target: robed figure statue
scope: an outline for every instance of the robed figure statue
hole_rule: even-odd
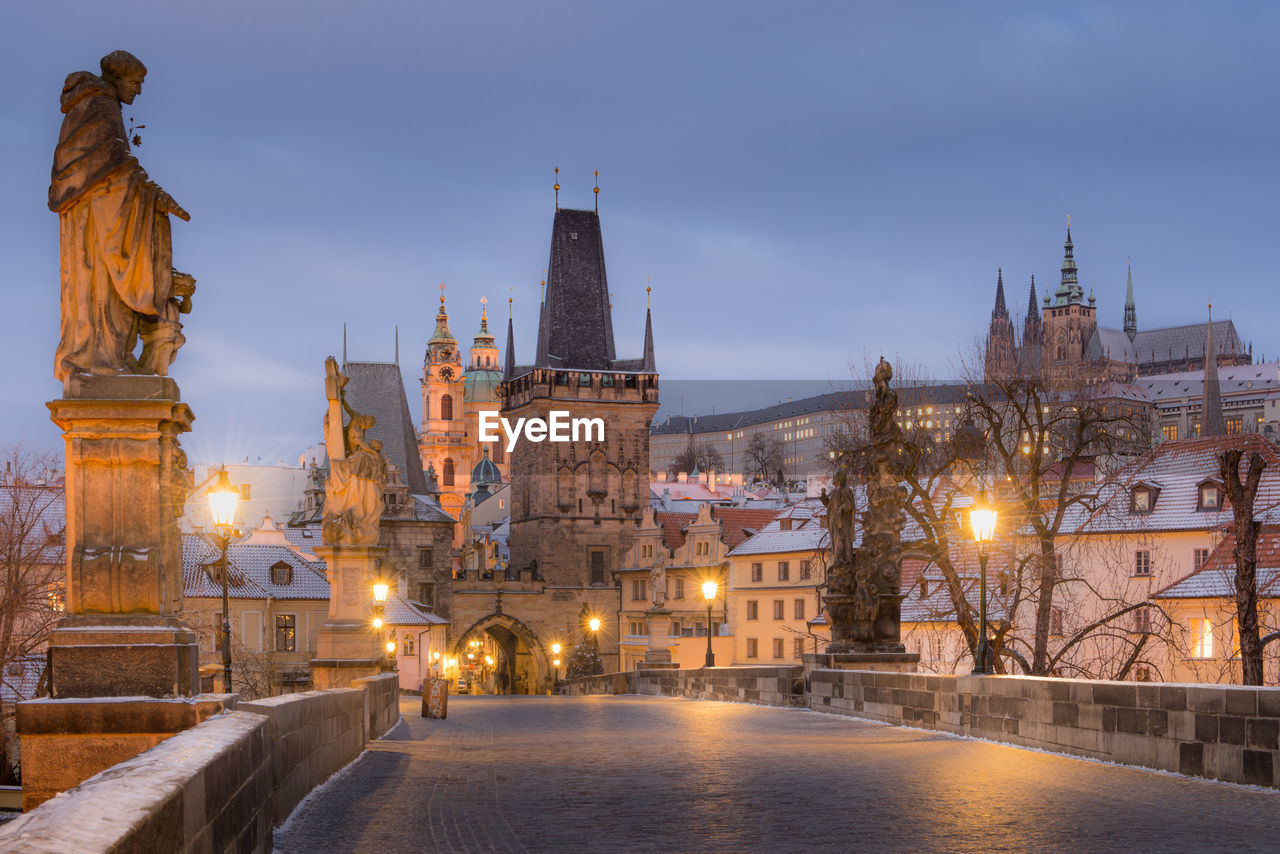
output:
[[[326,361],[326,396],[329,404],[324,423],[325,440],[329,458],[329,467],[321,532],[324,544],[378,545],[379,527],[383,509],[383,494],[387,477],[387,464],[381,453],[382,444],[378,439],[368,440],[365,433],[376,424],[373,416],[356,412],[347,402],[343,390],[350,379],[341,373],[334,358],[329,356]],[[344,412],[347,419],[344,427]]]
[[[173,270],[169,214],[189,221],[189,214],[149,178],[131,151],[120,104],[131,104],[140,90],[147,68],[126,51],[116,51],[101,59],[101,77],[83,70],[67,76],[61,95],[63,121],[54,158],[48,204],[59,215],[61,271],[61,336],[55,359],[55,376],[65,384],[74,373],[101,375],[136,374],[165,375],[183,339],[178,315],[189,312],[195,279]],[[143,351],[134,355],[140,338]]]

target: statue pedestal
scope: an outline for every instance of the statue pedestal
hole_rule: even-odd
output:
[[[339,544],[315,547],[316,554],[326,561],[326,570],[330,585],[329,614],[319,633],[316,658],[311,661],[314,688],[321,689],[349,686],[353,680],[379,674],[385,654],[381,641],[381,633],[372,629],[373,601],[372,587],[386,551],[385,547]]]
[[[916,672],[920,656],[918,653],[909,653],[902,651],[900,643],[897,650],[802,654],[802,661],[805,672],[820,669],[882,671],[912,673]]]
[[[180,399],[176,383],[171,378],[154,376],[73,376],[66,385],[83,396],[50,401],[51,418],[64,433],[66,478],[66,616],[51,633],[52,694],[55,698],[129,696],[176,697],[198,694],[197,636],[178,618],[183,592],[181,539],[176,521],[186,497],[186,461],[176,437],[189,429],[195,416]]]
[[[670,610],[656,605],[646,612],[648,631],[648,645],[643,664],[643,669],[678,669],[680,664],[673,662],[669,646]]]
[[[65,384],[67,397],[48,403],[52,419],[63,431],[65,445],[66,615],[49,634],[51,697],[19,703],[16,726],[21,742],[25,810],[235,704],[235,695],[192,699],[199,693],[198,636],[179,617],[183,591],[181,538],[176,522],[187,496],[186,461],[177,437],[190,429],[194,414],[180,399],[177,384],[168,377],[72,375]]]

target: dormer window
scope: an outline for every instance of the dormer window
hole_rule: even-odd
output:
[[[1217,511],[1221,509],[1222,500],[1221,489],[1215,481],[1205,481],[1198,486],[1198,494],[1197,509],[1207,511]]]
[[[791,518],[784,518],[779,520],[779,531],[792,531],[792,522]]]
[[[272,565],[271,570],[272,583],[276,585],[287,585],[291,583],[292,577],[292,568],[290,564],[284,561],[280,561]]]
[[[1131,512],[1135,514],[1146,514],[1151,512],[1152,508],[1152,493],[1150,489],[1144,487],[1140,487],[1133,490],[1132,495]]]

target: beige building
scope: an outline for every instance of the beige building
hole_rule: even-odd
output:
[[[731,664],[733,641],[725,567],[730,550],[767,525],[777,511],[700,504],[694,513],[647,510],[636,532],[626,567],[619,570],[623,601],[618,620],[622,669],[636,669],[646,657],[652,628],[650,612],[658,601],[670,614],[662,619],[673,661],[685,668],[704,665],[709,625],[712,647],[718,665]],[[717,596],[711,603],[709,624],[707,604],[701,585],[708,580],[717,582]],[[654,590],[655,584],[666,588]]]
[[[328,616],[329,587],[323,561],[293,544],[268,515],[257,528],[230,544],[228,588],[233,666],[233,689],[250,698],[311,688],[310,660],[314,658],[320,628]],[[214,538],[196,534],[183,535],[184,602],[182,616],[198,634],[201,673],[214,673],[214,690],[221,690],[222,575],[220,550]]]
[[[734,630],[733,665],[800,664],[802,654],[823,650],[830,637],[824,621],[813,622],[822,613],[818,586],[823,582],[828,540],[823,521],[826,512],[818,499],[807,499],[780,512],[756,533],[729,552],[728,609]]]

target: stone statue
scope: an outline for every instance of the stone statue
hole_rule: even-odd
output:
[[[651,569],[650,577],[651,597],[654,608],[660,608],[664,606],[667,592],[667,579],[665,566],[666,558],[664,551],[660,546],[657,557]]]
[[[848,471],[842,468],[835,473],[832,493],[828,494],[824,488],[819,498],[827,509],[825,524],[829,531],[830,547],[834,564],[852,564],[854,556],[856,501],[854,490],[847,484]]]
[[[383,506],[383,493],[387,477],[387,464],[381,453],[382,443],[378,440],[366,441],[365,432],[376,424],[374,417],[355,412],[346,401],[342,390],[349,380],[339,371],[335,358],[326,359],[326,395],[330,404],[325,419],[326,445],[330,460],[330,471],[326,483],[322,537],[325,544],[377,545]],[[344,429],[341,425],[343,411],[350,417]]]
[[[900,635],[901,531],[905,522],[906,490],[900,484],[903,442],[896,422],[897,394],[889,386],[893,367],[882,358],[874,371],[874,397],[869,412],[870,446],[865,465],[867,509],[862,515],[862,546],[854,549],[854,493],[847,483],[847,469],[837,471],[833,493],[821,495],[826,510],[833,564],[828,568],[824,601],[831,625],[832,641],[827,652],[903,652]]]
[[[165,375],[184,339],[178,316],[189,312],[196,279],[173,269],[169,214],[189,221],[189,215],[168,193],[152,182],[131,152],[120,104],[131,104],[140,91],[147,68],[126,51],[115,51],[101,59],[101,77],[82,70],[66,77],[60,100],[64,117],[54,157],[48,204],[59,215],[61,274],[61,335],[55,358],[55,374],[67,389],[69,377],[78,373],[98,375],[139,374]],[[142,353],[133,354],[140,338]]]

